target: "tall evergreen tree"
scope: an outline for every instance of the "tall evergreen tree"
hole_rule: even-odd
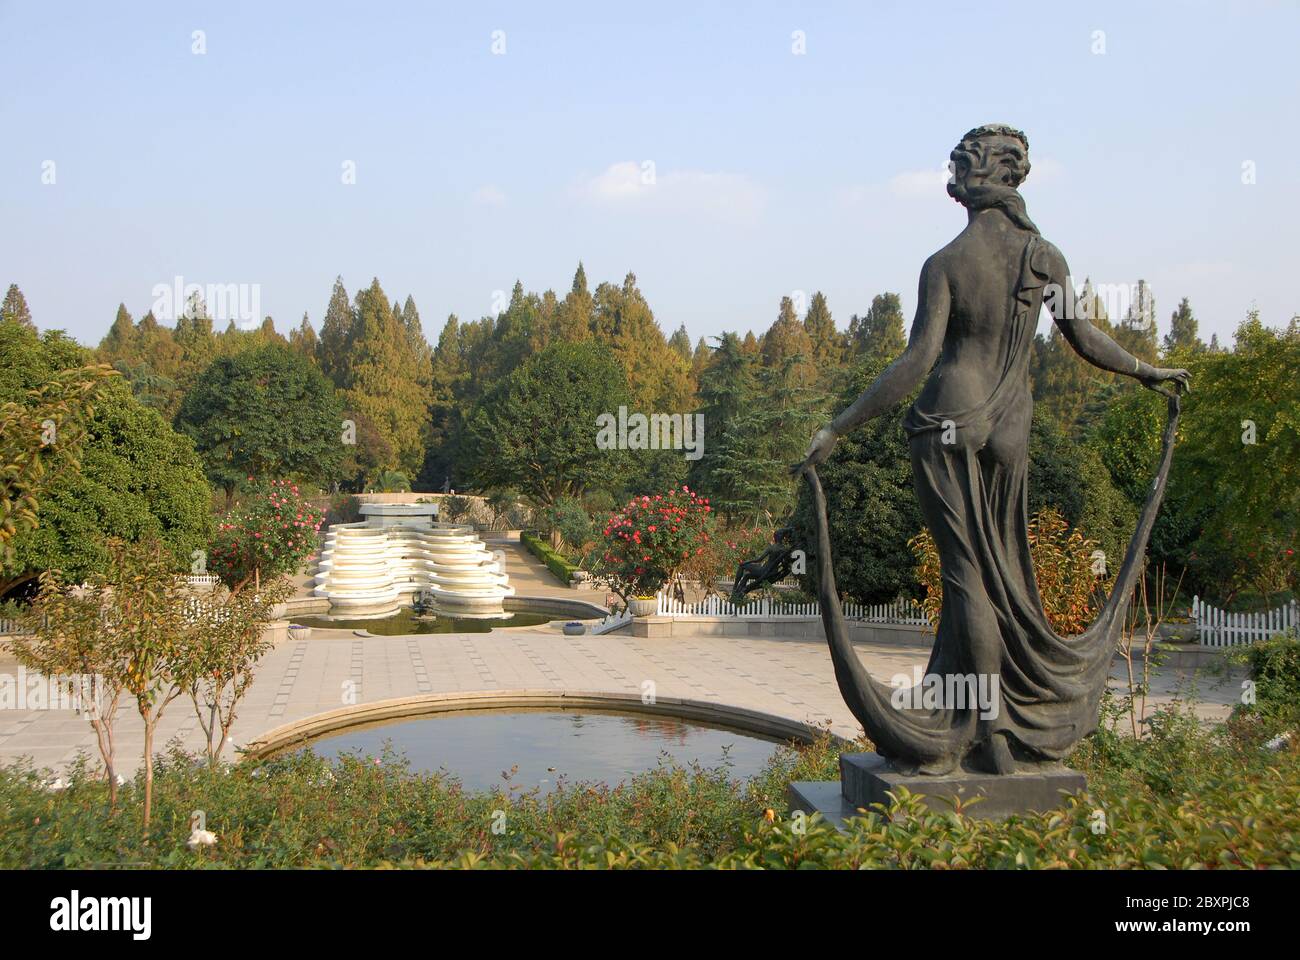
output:
[[[468,375],[463,328],[455,314],[450,314],[447,319],[432,352],[430,395],[430,416],[426,460],[419,476],[420,483],[427,489],[440,489],[444,479],[450,478],[454,484],[460,481],[453,474],[453,467],[461,460],[458,456],[467,406],[465,387]]]
[[[1132,355],[1154,365],[1158,358],[1158,339],[1156,327],[1156,308],[1153,294],[1144,280],[1139,280],[1135,296],[1125,317],[1114,330],[1114,339]]]
[[[890,361],[902,352],[906,345],[904,330],[904,319],[900,295],[888,292],[874,296],[866,315],[860,318],[855,315],[850,322],[848,335],[852,352],[860,359],[881,360]]]
[[[119,303],[114,321],[98,348],[100,357],[110,363],[124,362],[129,366],[133,366],[140,361],[135,324],[124,304]]]
[[[307,312],[304,311],[300,324],[296,329],[290,331],[289,338],[289,343],[291,347],[314,363],[317,363],[319,343],[316,333],[310,322]]]
[[[580,342],[590,337],[592,332],[594,303],[583,264],[579,263],[572,282],[570,291],[560,303],[557,310],[556,339],[565,342]]]
[[[669,339],[669,346],[689,365],[693,359],[692,349],[689,334],[683,323]]]
[[[786,295],[781,300],[778,316],[764,336],[762,347],[762,360],[764,365],[771,368],[778,368],[783,366],[788,359],[797,356],[802,357],[810,372],[813,352],[812,341],[796,314],[792,299]]]
[[[24,296],[16,283],[10,285],[0,308],[0,321],[10,320],[28,327],[34,327],[30,311]]]
[[[335,280],[320,331],[319,365],[323,373],[340,389],[344,388],[349,378],[351,347],[353,336],[354,316],[347,292],[339,275]]]
[[[1114,396],[1116,392],[1129,389],[1131,382],[1126,378],[1118,381],[1114,375],[1090,364],[1079,355],[1063,336],[1058,326],[1054,324],[1047,335],[1036,334],[1031,363],[1031,380],[1037,415],[1042,415],[1071,436],[1085,428]],[[1101,331],[1120,340],[1119,331],[1110,323],[1104,299],[1094,288],[1088,277],[1077,295],[1075,308]]]
[[[420,316],[413,297],[408,294],[400,312],[400,318],[405,330],[410,348],[415,355],[418,368],[420,372],[417,381],[422,388],[427,388],[430,384],[432,351],[423,331]]]
[[[274,325],[273,319],[268,315],[264,319],[258,331],[259,337],[259,341],[263,343],[270,343],[274,342],[282,344],[288,343],[283,336],[279,334]]]
[[[688,363],[669,346],[632,273],[628,273],[621,286],[603,282],[596,290],[593,325],[596,339],[605,344],[624,369],[635,406],[645,412],[686,412],[691,401]]]
[[[1164,353],[1169,354],[1186,351],[1198,351],[1205,348],[1198,335],[1198,324],[1187,297],[1183,297],[1178,307],[1171,316],[1171,326],[1169,332],[1164,339]]]
[[[701,375],[708,365],[711,358],[711,351],[704,337],[702,335],[697,342],[691,360],[691,378],[696,387],[697,394]]]
[[[801,458],[810,437],[829,415],[829,398],[819,392],[801,371],[802,357],[797,354],[786,358],[780,367],[760,369],[756,401],[746,404],[727,426],[715,447],[705,487],[717,508],[728,516],[773,522],[793,509],[798,488],[788,469]]]
[[[842,363],[844,350],[844,338],[837,332],[825,295],[818,290],[813,296],[804,320],[804,326],[811,343],[813,360],[821,370],[827,370]]]
[[[211,319],[201,313],[195,316],[186,311],[177,319],[173,335],[173,339],[181,352],[180,368],[177,379],[182,389],[188,389],[195,379],[217,356],[218,346]]]
[[[709,361],[699,377],[697,411],[702,415],[705,439],[703,456],[690,465],[689,477],[692,486],[707,491],[713,489],[712,474],[721,461],[718,455],[717,444],[726,433],[729,427],[752,403],[756,393],[756,374],[757,360],[744,349],[742,342],[735,333],[724,332],[709,357]]]
[[[368,288],[357,294],[355,323],[343,396],[345,406],[367,416],[394,452],[394,462],[387,465],[414,477],[424,462],[424,435],[429,399],[421,380],[426,383],[418,355],[412,347],[407,330],[393,315],[389,301],[376,278]]]

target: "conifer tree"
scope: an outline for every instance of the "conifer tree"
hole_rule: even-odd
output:
[[[816,378],[816,369],[813,364],[813,346],[806,330],[796,315],[792,299],[787,296],[782,298],[778,318],[764,335],[762,347],[762,361],[764,366],[770,369],[783,369],[791,359],[798,357],[799,361],[792,369],[792,374],[797,377],[805,384],[811,384]]]
[[[353,336],[354,314],[340,275],[335,281],[322,323],[318,358],[321,371],[340,389],[345,387],[349,377],[351,345]]]
[[[605,344],[624,369],[635,407],[644,412],[686,412],[691,401],[688,362],[670,347],[632,273],[628,273],[621,286],[603,282],[596,290],[593,325],[596,339]]]
[[[579,262],[569,293],[565,297],[558,305],[556,329],[556,339],[565,342],[580,342],[591,337],[593,326],[593,313],[594,303],[583,264]]]
[[[101,359],[114,364],[123,361],[129,368],[140,361],[135,324],[124,304],[119,303],[114,321],[98,348]]]
[[[897,293],[883,293],[875,296],[866,315],[860,318],[856,315],[851,319],[848,334],[853,354],[859,359],[890,361],[902,352],[906,345],[901,299]]]
[[[735,333],[725,332],[718,339],[717,347],[711,351],[707,365],[699,376],[697,408],[703,419],[705,441],[703,456],[690,466],[689,476],[692,486],[708,491],[712,488],[712,474],[719,461],[716,441],[722,438],[730,426],[752,403],[755,395],[757,359],[744,349],[742,342]]]
[[[316,333],[309,320],[308,313],[304,311],[300,324],[296,329],[290,331],[289,338],[289,343],[291,347],[311,361],[317,363],[319,343]]]
[[[394,462],[384,465],[414,476],[424,462],[424,435],[429,398],[421,382],[424,378],[419,357],[413,348],[406,328],[394,317],[388,300],[376,277],[368,288],[357,295],[355,321],[343,397],[345,406],[368,417],[393,451]]]
[[[826,298],[819,290],[813,296],[804,320],[804,327],[811,343],[811,355],[820,370],[827,371],[842,362],[844,350],[844,338],[837,332]]]
[[[28,327],[34,327],[30,311],[24,296],[16,283],[10,285],[0,308],[0,321],[10,320]]]
[[[693,356],[689,334],[684,324],[681,324],[669,340],[669,344],[688,365],[692,362]]]
[[[1178,307],[1171,316],[1171,326],[1169,332],[1164,339],[1164,351],[1166,355],[1186,351],[1196,352],[1205,348],[1198,335],[1198,324],[1187,297],[1183,297]]]

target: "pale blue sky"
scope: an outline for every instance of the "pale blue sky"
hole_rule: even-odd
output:
[[[414,294],[432,340],[449,312],[474,320],[519,277],[527,288],[565,290],[580,258],[593,284],[634,272],[667,333],[684,321],[693,337],[770,325],[783,294],[822,289],[841,328],[881,290],[900,290],[910,315],[919,265],[965,223],[938,174],[959,135],[980,122],[1008,122],[1028,132],[1034,170],[1023,189],[1032,218],[1065,253],[1077,278],[1117,284],[1144,278],[1153,286],[1162,333],[1178,298],[1189,295],[1204,334],[1228,335],[1253,304],[1276,326],[1298,312],[1295,239],[1300,202],[1296,3],[931,3],[400,4],[396,3],[0,3],[5,78],[0,97],[0,284],[19,282],[41,327],[62,327],[91,344],[105,332],[120,300],[139,318],[160,282],[260,284],[261,308],[285,331],[307,310],[318,326],[336,273],[352,293],[376,274],[390,296]],[[356,162],[356,185],[341,184],[342,163]],[[195,29],[206,31],[206,55],[191,53]],[[55,160],[56,183],[41,184],[45,160]],[[1256,184],[1242,184],[1243,162],[1255,163]],[[806,54],[791,52],[795,30],[806,35]],[[505,55],[492,53],[495,30],[505,31]],[[640,182],[644,162],[654,162],[655,185]],[[1103,30],[1105,54],[1091,52]]]

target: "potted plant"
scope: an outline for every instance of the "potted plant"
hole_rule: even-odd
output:
[[[645,617],[655,615],[657,608],[657,598],[654,594],[649,596],[635,596],[629,599],[628,604],[629,612],[635,617]]]
[[[681,597],[683,571],[692,560],[708,549],[715,530],[715,519],[708,501],[683,485],[663,494],[637,496],[607,519],[595,548],[585,564],[595,578],[605,583],[628,604],[629,612],[638,617],[654,615],[657,607],[656,594],[667,587]]]

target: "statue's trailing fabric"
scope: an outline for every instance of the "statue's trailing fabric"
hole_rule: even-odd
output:
[[[984,403],[961,411],[910,410],[904,424],[910,438],[915,487],[924,518],[939,551],[944,585],[943,608],[927,675],[972,677],[997,672],[998,704],[991,716],[972,703],[948,703],[928,708],[895,708],[895,690],[870,678],[848,640],[833,572],[824,494],[814,466],[803,470],[813,496],[821,610],[837,679],[843,698],[881,754],[905,764],[938,771],[951,769],[996,734],[1003,734],[1021,759],[1051,761],[1065,756],[1096,725],[1100,699],[1123,620],[1164,491],[1171,462],[1179,412],[1178,396],[1170,396],[1159,466],[1113,588],[1092,626],[1076,637],[1060,637],[1047,622],[1035,579],[1027,533],[1028,432],[1033,406],[1028,384],[1028,358],[1048,270],[1043,260],[1046,243],[1035,232],[1025,245],[997,382]],[[902,703],[923,703],[923,697],[902,696]]]

